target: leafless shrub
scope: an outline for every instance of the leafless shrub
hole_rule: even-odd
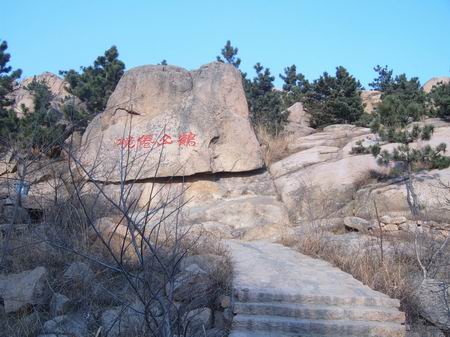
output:
[[[120,172],[121,181],[113,186],[117,193],[111,194],[108,185],[94,179],[95,169],[102,164],[97,158],[92,167],[85,167],[80,160],[80,152],[74,152],[69,145],[64,153],[69,163],[65,171],[55,170],[52,177],[45,177],[53,197],[65,188],[68,192],[62,197],[56,197],[43,207],[42,221],[38,224],[26,223],[25,233],[20,233],[11,225],[6,227],[2,263],[8,261],[8,272],[20,271],[40,264],[48,267],[52,276],[48,283],[55,293],[63,293],[70,296],[78,310],[97,315],[97,319],[89,320],[89,328],[93,333],[99,330],[98,312],[106,305],[120,307],[110,329],[103,327],[102,337],[115,329],[114,334],[170,337],[175,336],[192,336],[198,327],[193,322],[196,318],[188,311],[196,307],[187,303],[178,304],[175,294],[181,262],[188,254],[208,253],[224,256],[226,263],[209,273],[211,280],[209,292],[203,295],[213,298],[228,291],[231,272],[227,255],[223,247],[197,233],[191,233],[189,227],[183,225],[181,212],[185,202],[182,197],[185,189],[182,183],[171,188],[171,178],[166,179],[167,184],[156,183],[157,170],[154,179],[146,179],[150,192],[144,196],[138,186],[141,171],[148,153],[143,155],[143,160],[137,160],[136,155],[122,148],[120,164],[116,167]],[[75,286],[61,282],[63,270],[71,261],[82,261],[90,265],[95,274],[95,284]],[[101,226],[98,220],[107,215],[110,222]],[[126,326],[131,314],[133,318],[134,327]],[[155,148],[148,151],[164,151],[164,147]],[[23,181],[27,176],[27,170],[23,170]],[[46,308],[39,308],[39,312],[45,314]],[[122,325],[114,324],[121,321],[126,323]],[[155,167],[159,167],[160,163],[154,163]],[[12,320],[10,326],[16,326]]]

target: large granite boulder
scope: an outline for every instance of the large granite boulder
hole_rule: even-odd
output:
[[[199,70],[190,71],[174,66],[152,65],[133,68],[125,73],[109,100],[105,111],[92,121],[85,132],[80,153],[81,162],[86,168],[93,169],[90,177],[98,180],[115,182],[120,181],[127,162],[126,176],[122,176],[126,180],[158,177],[185,176],[203,172],[237,172],[253,170],[264,166],[258,141],[250,124],[247,104],[239,71],[230,65],[216,62],[202,66]]]

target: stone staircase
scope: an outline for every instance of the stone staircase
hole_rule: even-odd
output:
[[[234,272],[233,279],[234,294],[233,298],[234,316],[230,337],[319,337],[332,336],[361,337],[368,336],[399,337],[405,335],[404,314],[398,310],[400,302],[369,288],[351,276],[326,262],[308,257],[281,245],[263,241],[247,242],[229,240],[227,244],[232,256]]]

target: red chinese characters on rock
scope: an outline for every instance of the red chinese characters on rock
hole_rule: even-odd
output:
[[[167,134],[162,135],[158,138],[151,134],[145,134],[138,137],[131,136],[123,138],[117,138],[113,144],[124,149],[142,149],[155,147],[160,146],[164,146],[174,144],[178,144],[179,147],[191,147],[196,146],[196,134],[189,132],[182,133],[177,136],[174,136]]]
[[[187,133],[180,134],[178,138],[178,142],[179,146],[195,146],[196,144],[195,137],[196,135],[191,132],[187,132]]]

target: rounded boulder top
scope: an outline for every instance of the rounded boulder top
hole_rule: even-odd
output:
[[[427,93],[431,92],[432,88],[437,85],[441,83],[446,84],[450,83],[450,77],[445,76],[442,76],[438,77],[434,77],[427,81],[423,86],[423,91]]]
[[[113,181],[143,179],[158,177],[187,176],[199,173],[232,172],[250,171],[262,167],[263,163],[260,147],[249,119],[249,113],[240,72],[231,65],[215,62],[191,71],[176,66],[156,65],[141,66],[129,70],[124,74],[110,98],[104,112],[96,117],[89,125],[83,137],[83,144],[79,153],[80,162],[90,173],[90,178],[102,181]]]

